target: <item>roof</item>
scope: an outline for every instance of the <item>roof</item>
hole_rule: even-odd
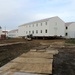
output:
[[[15,29],[10,31],[8,32],[15,32],[19,30],[17,29]]]
[[[8,33],[8,31],[1,31],[4,33]]]
[[[47,21],[50,19],[58,17],[59,16],[56,16],[54,17],[43,19],[36,21],[27,23],[19,26],[20,28],[20,26],[24,26],[29,24],[36,23],[40,22]]]
[[[72,24],[73,23],[75,23],[75,22],[68,22],[64,24],[67,26],[68,26]]]

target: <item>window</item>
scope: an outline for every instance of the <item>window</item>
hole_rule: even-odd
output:
[[[38,24],[35,25],[38,26]]]
[[[42,27],[42,22],[41,25]]]
[[[42,29],[40,32],[42,33]]]
[[[68,27],[65,28],[68,29]]]
[[[34,31],[32,31],[32,34],[34,34]]]
[[[46,24],[47,26],[47,21]]]
[[[65,36],[68,36],[68,33],[65,33]]]
[[[32,31],[29,31],[29,35],[31,32]]]
[[[45,33],[47,33],[47,29],[46,28]]]
[[[36,30],[36,33],[38,33],[38,30]]]

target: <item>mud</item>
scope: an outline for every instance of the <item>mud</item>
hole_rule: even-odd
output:
[[[63,47],[65,48],[60,48],[59,50],[59,54],[54,56],[53,70],[53,75],[75,75],[75,47],[73,46],[74,47],[70,46],[72,47],[68,46]]]
[[[46,43],[49,45],[51,45],[51,47],[59,50],[59,54],[55,55],[54,54],[53,68],[53,75],[75,75],[75,45],[71,46],[73,45],[64,45],[64,41],[62,40],[58,40],[56,43],[56,40],[47,40],[49,41],[45,40],[41,41],[43,40],[36,40],[32,41],[27,41],[29,42],[25,41],[26,43],[24,44],[11,45],[11,46],[0,47],[0,67],[7,63],[13,59],[17,57],[23,53],[28,52],[31,48],[38,47],[42,41],[43,44],[47,44]],[[11,42],[11,40],[8,41],[9,42]],[[7,44],[7,41],[4,41],[6,42]],[[24,43],[24,40],[22,40],[23,41]],[[3,41],[2,43],[4,43]]]
[[[24,53],[28,52],[30,49],[39,45],[38,43],[33,43],[32,45],[32,42],[27,42],[23,44],[19,44],[7,46],[1,46],[0,49],[0,67],[4,65],[12,60],[17,57]]]

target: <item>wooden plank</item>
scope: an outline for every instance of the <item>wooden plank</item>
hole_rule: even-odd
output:
[[[10,45],[21,44],[26,42],[15,42],[13,43],[12,43],[0,44],[0,46],[5,46]]]
[[[8,71],[9,72],[11,68],[14,68],[12,67],[17,65],[17,63],[9,63],[5,65],[2,67],[1,66],[0,72],[1,70],[0,75],[8,75]],[[11,74],[10,73],[10,75],[11,75]]]
[[[16,72],[29,73],[41,73],[52,74],[52,64],[48,63],[42,64],[43,63],[39,64],[34,63],[36,64],[31,63],[27,64],[29,63],[25,64],[24,63],[22,64],[18,63],[17,65],[12,65],[14,66],[9,67],[9,69],[5,70],[7,68],[5,67],[2,74],[1,72],[0,75],[4,75],[3,74],[7,73],[9,74],[7,75],[11,75]],[[11,64],[12,64],[12,63],[11,62]],[[9,72],[10,73],[8,73],[8,72]]]
[[[17,63],[9,63],[0,68],[0,71],[6,71],[10,69],[12,67],[17,65]]]
[[[46,50],[46,53],[49,53],[54,55],[59,53],[59,51],[57,50]]]
[[[19,63],[52,63],[53,61],[53,59],[49,59],[41,58],[23,58],[19,57],[15,59],[10,62]]]
[[[51,58],[52,59],[53,58],[53,54],[46,53],[44,52],[45,53],[41,52],[27,52],[29,53],[24,53],[19,57],[30,58]]]
[[[34,49],[29,50],[32,52],[36,52],[38,50]]]
[[[44,45],[40,46],[33,48],[37,50],[44,49],[45,49],[49,47],[49,45]]]
[[[40,74],[28,73],[20,72],[16,72],[12,75],[48,75],[46,74]]]
[[[41,74],[39,73],[46,74],[52,74],[52,69],[53,55],[54,53],[55,55],[56,51],[54,51],[50,50],[52,51],[48,50],[46,52],[42,52],[38,51],[38,52],[33,51],[35,52],[29,51],[31,52],[24,53],[20,56],[10,62],[1,68],[0,69],[0,75],[5,75],[3,74],[9,73],[6,75],[12,75],[16,72],[27,73],[34,73]]]
[[[52,64],[25,64],[24,67],[19,71],[22,72],[35,73],[41,73],[44,74],[42,73],[48,74],[52,74]]]

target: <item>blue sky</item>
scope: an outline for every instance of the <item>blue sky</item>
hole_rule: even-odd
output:
[[[59,16],[60,18],[66,22],[73,21],[75,21],[75,0],[0,0],[0,27],[1,25],[4,30],[6,26],[7,31],[8,30],[10,30],[18,28],[19,25],[33,21],[39,20],[42,19],[51,17],[55,16]]]

